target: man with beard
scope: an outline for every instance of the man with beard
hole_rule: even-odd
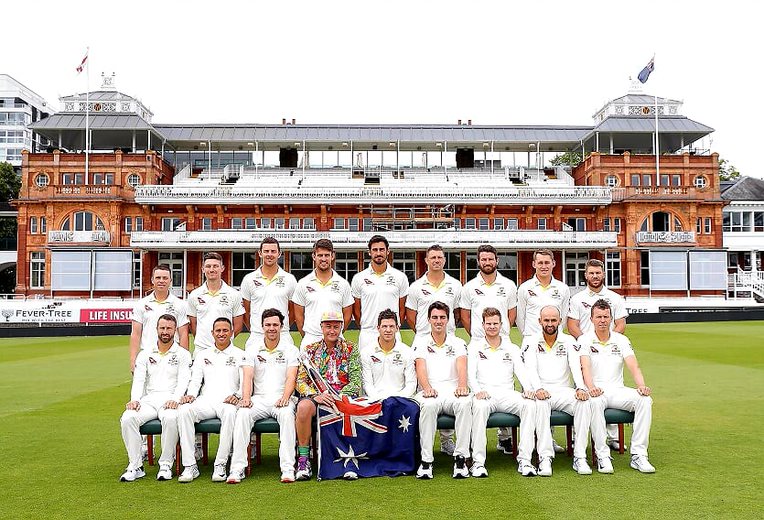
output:
[[[177,319],[171,314],[164,314],[157,319],[157,340],[152,349],[144,349],[137,355],[131,391],[131,400],[126,405],[126,409],[121,418],[122,437],[128,454],[129,464],[120,481],[131,482],[146,475],[142,466],[140,426],[149,421],[158,418],[162,425],[161,443],[162,451],[159,461],[157,480],[170,480],[172,476],[172,467],[178,440],[177,409],[189,383],[191,358],[189,352],[174,341],[176,331]]]
[[[303,337],[300,347],[301,351],[308,345],[321,341],[323,337],[321,322],[322,316],[327,313],[339,313],[343,318],[343,329],[347,329],[352,317],[353,299],[349,283],[336,272],[332,267],[335,257],[333,243],[327,239],[320,239],[314,243],[312,256],[315,267],[313,271],[298,282],[292,298],[297,329]]]
[[[405,301],[409,288],[409,283],[405,274],[388,264],[389,244],[386,238],[376,234],[368,241],[368,248],[371,261],[368,268],[356,274],[353,278],[351,284],[351,293],[354,299],[353,312],[354,318],[359,327],[358,344],[362,351],[368,344],[373,344],[377,334],[377,320],[380,312],[388,309],[393,311],[396,315],[396,321],[403,319],[405,311]]]
[[[580,474],[591,474],[591,470],[586,461],[586,450],[592,413],[591,405],[583,378],[578,347],[572,337],[559,331],[561,319],[558,308],[554,305],[546,305],[540,311],[539,323],[541,330],[539,334],[525,337],[522,349],[524,362],[527,367],[537,401],[537,414],[549,418],[552,410],[558,410],[573,416],[576,433],[574,444],[573,469]],[[538,476],[551,476],[554,453],[550,428],[548,422],[544,425],[539,425],[536,432],[539,437],[539,444],[542,448],[539,453]],[[571,383],[571,377],[575,383],[575,388]]]

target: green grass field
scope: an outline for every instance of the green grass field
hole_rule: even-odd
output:
[[[615,455],[615,475],[574,475],[567,455],[557,456],[552,479],[519,477],[513,459],[494,451],[495,433],[489,435],[488,479],[451,480],[449,458],[437,455],[434,481],[422,482],[409,477],[279,484],[276,435],[264,435],[263,465],[238,487],[210,482],[211,467],[202,467],[202,477],[189,485],[155,481],[156,467],[147,468],[147,477],[132,484],[117,482],[127,462],[119,430],[119,417],[129,396],[130,377],[127,360],[127,337],[0,339],[0,518],[250,518],[266,514],[270,518],[392,518],[413,517],[488,518],[492,517],[575,518],[760,518],[763,494],[760,485],[764,446],[761,434],[764,418],[764,322],[629,325],[629,333],[655,399],[650,458],[658,473],[644,476],[628,467],[628,455]],[[240,336],[235,343],[243,347],[246,337]]]

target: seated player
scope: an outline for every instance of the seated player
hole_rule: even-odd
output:
[[[466,463],[469,451],[472,417],[472,402],[467,384],[467,351],[465,341],[446,331],[451,309],[445,304],[436,300],[428,308],[428,319],[431,329],[430,334],[416,337],[413,343],[416,373],[420,391],[415,398],[419,403],[421,408],[419,422],[421,454],[422,461],[416,473],[417,479],[433,479],[433,445],[437,424],[438,414],[443,413],[455,416],[456,445],[454,452],[453,478],[466,478],[470,475]]]
[[[328,311],[322,315],[320,324],[323,337],[320,341],[305,346],[303,357],[317,370],[319,374],[336,393],[357,398],[361,390],[361,368],[360,357],[357,347],[340,336],[343,328],[344,320],[342,312]],[[333,404],[333,399],[328,391],[320,391],[309,375],[304,365],[299,367],[297,378],[297,389],[300,395],[296,415],[296,426],[298,446],[298,456],[296,480],[309,480],[313,474],[309,458],[313,419],[317,412],[317,406],[321,404],[329,406]],[[345,477],[353,480],[355,474],[349,473]]]
[[[131,393],[131,400],[126,405],[126,409],[121,418],[122,435],[130,463],[119,481],[130,482],[145,476],[142,462],[140,426],[151,420],[159,418],[162,425],[161,443],[162,451],[159,461],[157,480],[170,480],[172,476],[172,469],[178,438],[177,411],[181,397],[185,394],[190,376],[191,356],[187,349],[174,342],[177,320],[172,314],[164,314],[157,320],[157,332],[158,340],[152,349],[144,349],[136,356]]]
[[[644,473],[654,473],[655,469],[648,459],[648,447],[652,416],[652,406],[651,389],[646,384],[630,342],[626,336],[611,330],[612,310],[608,302],[602,299],[594,303],[591,310],[591,315],[594,331],[584,335],[579,340],[582,355],[581,359],[584,379],[592,399],[593,414],[591,427],[599,471],[605,473],[613,473],[609,447],[606,442],[606,433],[604,412],[606,408],[622,409],[635,413],[630,450],[631,456],[630,467]],[[623,379],[623,370],[624,364],[629,370],[637,388],[625,387]]]
[[[197,478],[200,474],[196,463],[194,442],[195,424],[206,419],[219,418],[221,422],[219,446],[215,460],[212,478],[213,482],[222,482],[226,480],[226,466],[232,445],[233,430],[239,398],[238,393],[240,386],[240,368],[244,362],[244,352],[232,344],[233,330],[232,322],[228,318],[220,317],[214,321],[212,332],[214,347],[197,353],[193,363],[191,379],[187,393],[181,400],[182,405],[178,414],[178,425],[181,449],[181,459],[184,469],[177,482],[186,483]]]
[[[413,351],[409,346],[396,339],[399,330],[397,316],[394,311],[388,309],[380,312],[378,316],[377,336],[373,340],[361,353],[362,377],[365,395],[371,400],[380,400],[391,396],[412,397],[416,391],[416,378]]]

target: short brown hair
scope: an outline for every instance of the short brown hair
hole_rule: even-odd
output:
[[[328,239],[319,239],[314,243],[313,248],[313,252],[315,252],[319,249],[323,249],[331,252],[335,252],[334,251],[333,243]]]
[[[207,252],[203,257],[203,262],[204,262],[208,260],[215,260],[219,261],[222,266],[223,264],[223,256],[216,252]]]
[[[490,253],[494,255],[494,257],[498,259],[498,254],[496,249],[493,245],[483,244],[478,247],[477,251],[477,255],[478,259],[480,255],[482,253]]]
[[[391,319],[395,321],[396,326],[398,325],[398,321],[396,313],[390,309],[385,309],[379,313],[378,318],[378,326],[381,325],[382,321],[386,319]]]
[[[482,312],[482,318],[484,322],[487,317],[496,316],[498,316],[501,322],[501,313],[497,308],[491,307],[486,307]]]
[[[604,263],[602,260],[596,259],[589,259],[586,263],[586,268],[592,267],[596,267],[604,270]]]
[[[592,305],[590,313],[592,316],[595,309],[606,310],[610,312],[612,318],[612,310],[611,306],[607,300],[603,299],[599,299]]]
[[[156,266],[155,266],[152,271],[152,277],[153,277],[156,271],[166,271],[170,273],[172,273],[170,266],[167,264],[160,264]]]
[[[278,251],[280,251],[280,245],[277,239],[271,236],[268,236],[263,239],[260,245],[259,250],[262,251],[263,245],[268,244],[275,244],[277,248]]]
[[[439,301],[433,301],[428,308],[428,314],[427,312],[428,319],[430,318],[433,310],[440,310],[446,312],[447,317],[450,313],[450,310],[447,304]]]
[[[548,256],[554,260],[554,254],[551,250],[547,249],[540,249],[533,252],[533,261],[535,261],[539,255],[546,256]]]

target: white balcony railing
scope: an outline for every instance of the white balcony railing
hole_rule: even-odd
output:
[[[361,186],[353,187],[321,186],[312,187],[297,186],[287,187],[220,185],[210,186],[171,186],[148,185],[135,187],[135,202],[142,204],[176,203],[181,204],[260,204],[275,203],[335,204],[382,203],[389,204],[398,201],[408,204],[417,203],[475,203],[524,205],[534,203],[542,204],[591,205],[610,204],[612,200],[611,189],[606,187],[582,187],[566,186],[544,187],[510,186],[432,186],[424,187],[410,186]]]
[[[394,249],[420,250],[430,244],[438,243],[444,247],[454,249],[472,248],[487,243],[501,249],[528,250],[540,248],[567,249],[602,249],[617,246],[617,232],[500,231],[452,230],[418,230],[383,232]],[[366,248],[368,241],[376,232],[295,230],[265,230],[237,231],[216,231],[132,232],[131,237],[131,246],[154,250],[189,249],[255,250],[264,238],[271,236],[279,240],[284,249],[310,249],[315,241],[321,238],[331,239],[337,249],[354,250]]]

